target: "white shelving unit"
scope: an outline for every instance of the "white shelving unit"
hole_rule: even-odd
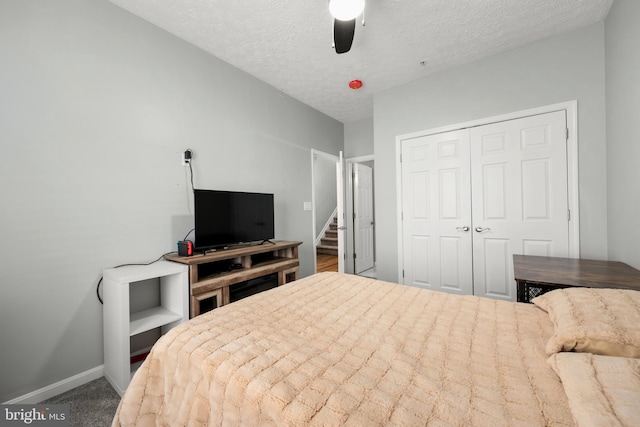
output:
[[[103,293],[104,349],[104,361],[105,377],[122,397],[135,370],[130,363],[131,352],[130,337],[161,327],[162,334],[189,318],[189,290],[188,267],[178,263],[162,260],[149,265],[135,266],[107,269],[103,271]],[[160,280],[160,305],[143,311],[131,313],[129,299],[131,287],[138,283],[156,278]]]

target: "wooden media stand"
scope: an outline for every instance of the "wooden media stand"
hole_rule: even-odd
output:
[[[190,318],[192,318],[204,312],[230,303],[234,286],[240,286],[263,278],[267,279],[274,277],[277,286],[299,279],[299,271],[298,247],[303,242],[291,241],[276,241],[260,244],[255,244],[232,247],[186,257],[175,255],[164,256],[167,260],[189,265]]]

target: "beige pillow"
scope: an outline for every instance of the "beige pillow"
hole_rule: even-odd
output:
[[[613,289],[579,288],[567,288],[552,291],[534,299],[534,303],[548,312],[551,320],[554,324],[554,333],[546,345],[546,353],[551,354],[564,351],[586,352],[604,355],[640,358],[640,291]]]
[[[561,379],[563,387],[567,396],[570,408],[577,426],[638,426],[640,419],[640,359],[602,356],[585,353],[558,353],[549,357],[548,362]]]
[[[531,300],[531,304],[532,303],[543,310],[547,312],[548,312],[548,299],[544,296],[548,294],[549,293],[546,293]]]

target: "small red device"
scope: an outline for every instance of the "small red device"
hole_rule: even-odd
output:
[[[189,256],[193,255],[193,244],[191,241],[185,240],[187,241],[178,241],[178,255],[181,256]]]

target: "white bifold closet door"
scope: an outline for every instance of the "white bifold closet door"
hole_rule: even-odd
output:
[[[566,112],[560,111],[460,130],[410,139],[402,141],[402,227],[404,284],[460,294],[470,294],[514,301],[516,296],[512,259],[513,254],[553,256],[569,256],[568,188],[566,138]]]

